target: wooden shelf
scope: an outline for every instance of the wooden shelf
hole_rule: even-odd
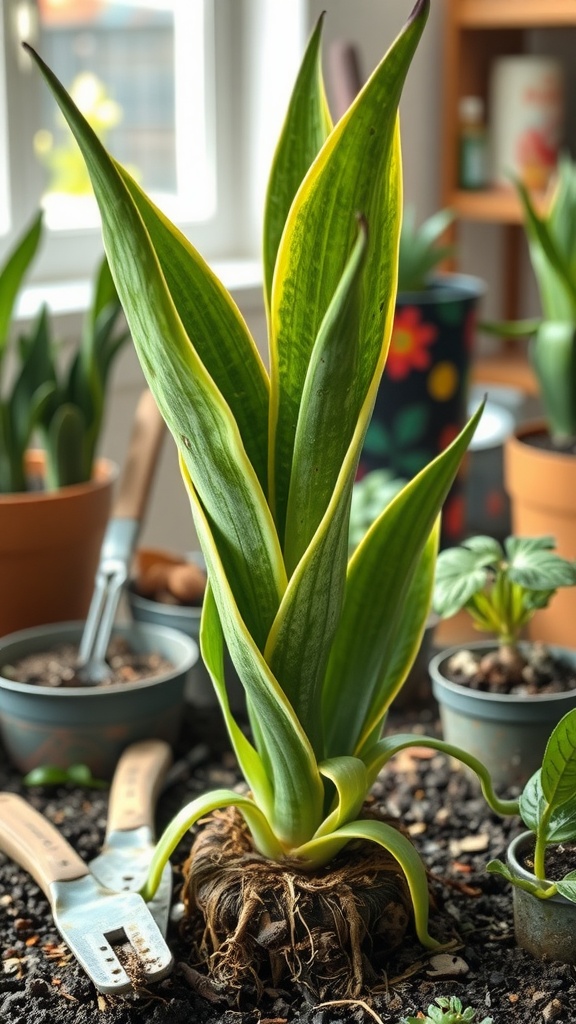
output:
[[[504,341],[502,352],[488,356],[474,358],[471,376],[474,383],[480,385],[493,385],[508,386],[518,388],[527,395],[537,397],[540,392],[537,382],[527,358],[525,349],[503,347],[508,344]]]
[[[454,210],[458,216],[464,219],[514,224],[522,223],[522,214],[519,199],[514,191],[502,188],[477,191],[457,190],[448,197],[447,205]],[[545,198],[543,194],[533,196],[537,209],[543,210],[545,206]]]
[[[494,29],[501,28],[515,28],[550,27],[574,24],[576,19],[576,0],[460,0],[455,9],[456,20],[461,27]]]

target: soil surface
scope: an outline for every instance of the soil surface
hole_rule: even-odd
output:
[[[458,684],[478,691],[519,696],[544,695],[567,692],[576,688],[576,672],[574,664],[567,659],[556,655],[543,643],[534,641],[523,644],[521,649],[503,647],[487,652],[461,648],[445,662],[446,677]]]
[[[78,656],[78,646],[70,644],[61,644],[49,650],[31,653],[11,665],[0,666],[1,673],[8,679],[19,682],[51,688],[68,688],[83,685],[77,674]],[[124,638],[119,636],[111,638],[106,655],[106,660],[111,674],[93,685],[104,686],[148,680],[173,671],[174,664],[156,652],[135,652]]]
[[[459,995],[464,1006],[477,1008],[477,1021],[491,1015],[494,1024],[573,1024],[576,1020],[576,967],[538,961],[516,947],[513,934],[511,889],[502,878],[485,873],[487,860],[504,856],[507,840],[523,828],[518,818],[498,819],[487,807],[472,776],[442,756],[421,747],[399,754],[378,780],[373,790],[376,801],[403,821],[429,869],[433,906],[430,931],[441,940],[454,942],[447,953],[435,954],[422,948],[411,933],[386,963],[380,964],[377,987],[353,1003],[313,1005],[292,991],[268,991],[258,1004],[228,1005],[202,982],[201,965],[192,963],[178,918],[181,866],[189,851],[189,836],[180,844],[174,856],[174,907],[167,937],[177,963],[170,977],[127,998],[100,996],[70,954],[53,924],[47,901],[29,875],[0,853],[0,1020],[4,1024],[220,1024],[369,1024],[373,1021],[396,1024],[406,1015],[425,1011],[437,996]],[[183,804],[207,788],[232,786],[239,782],[233,758],[228,752],[218,719],[190,711],[175,767],[159,800],[157,827],[159,831]],[[47,815],[86,860],[96,855],[102,843],[106,824],[107,792],[71,787],[23,789],[20,777],[7,765],[0,750],[0,788],[18,792]],[[435,707],[411,715],[391,716],[390,730],[433,732],[438,729]]]

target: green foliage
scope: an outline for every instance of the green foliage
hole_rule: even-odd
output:
[[[491,861],[486,868],[491,872],[500,874],[513,884],[525,889],[540,898],[548,898],[558,892],[572,902],[576,902],[576,871],[572,871],[562,879],[548,884],[546,880],[545,856],[547,848],[552,844],[576,842],[576,708],[564,716],[554,729],[548,741],[541,766],[527,782],[520,797],[519,806],[521,816],[527,828],[533,832],[535,837],[534,860],[534,874],[539,883],[516,878],[507,866],[498,860]]]
[[[400,492],[406,481],[394,476],[390,470],[381,469],[369,472],[360,480],[355,483],[353,489],[350,514],[349,541],[349,550],[350,556],[361,542],[368,530],[391,500]]]
[[[453,254],[453,246],[441,244],[441,238],[454,219],[454,212],[448,209],[439,211],[418,226],[414,208],[408,205],[405,209],[400,237],[398,285],[398,292],[409,292],[425,290],[429,286],[432,273],[441,262]]]
[[[200,645],[249,794],[224,789],[201,795],[178,814],[159,840],[144,895],[153,895],[168,856],[193,823],[219,806],[234,805],[242,812],[259,853],[275,860],[296,859],[305,871],[325,865],[354,838],[374,841],[389,850],[404,870],[413,899],[416,932],[424,944],[437,944],[428,932],[428,895],[425,868],[408,839],[389,824],[362,817],[363,802],[378,772],[399,749],[418,742],[455,753],[441,741],[408,735],[393,741],[380,738],[387,711],[412,666],[428,617],[438,539],[439,513],[480,416],[481,408],[454,442],[401,490],[380,514],[348,562],[350,505],[357,466],[384,365],[394,316],[401,207],[401,169],[397,112],[402,86],[428,15],[429,0],[419,0],[411,18],[345,116],[332,128],[325,102],[320,55],[321,21],[312,35],[293,93],[269,181],[264,222],[265,297],[269,327],[269,373],[232,299],[194,248],[105,150],[52,72],[33,55],[74,132],[90,172],[101,213],[106,252],[146,378],[176,442],[209,580],[202,616]],[[225,645],[245,689],[252,728],[249,738],[235,721],[228,699],[224,670]],[[477,772],[493,808],[507,814],[518,804],[495,798],[486,769],[472,757],[461,755]]]
[[[491,537],[478,536],[466,539],[461,546],[444,550],[438,555],[433,601],[434,610],[446,619],[464,608],[468,611],[477,629],[496,634],[501,645],[516,646],[521,631],[537,610],[546,606],[559,587],[576,585],[576,565],[554,553],[555,542],[553,537],[525,538],[508,537],[503,546]]]
[[[425,1017],[420,1016],[416,1017],[412,1016],[403,1018],[400,1024],[473,1024],[476,1020],[477,1011],[470,1007],[463,1010],[461,1000],[455,996],[445,997],[439,996],[434,1002],[438,1005],[430,1004]],[[485,1017],[476,1024],[492,1024],[492,1017]]]
[[[8,366],[10,331],[14,308],[22,282],[39,246],[42,235],[42,216],[40,212],[17,241],[0,270],[0,494],[28,490],[24,455],[36,431],[46,451],[46,487],[52,489],[89,480],[102,424],[106,384],[113,360],[129,333],[117,331],[121,308],[106,259],[101,262],[96,275],[92,304],[86,316],[81,344],[67,368],[62,368],[58,346],[53,339],[47,308],[43,307],[28,333],[19,338],[12,353],[14,366]]]
[[[94,778],[89,767],[84,764],[73,764],[65,768],[48,764],[35,767],[23,777],[23,784],[28,787],[39,786],[54,786],[67,785],[80,786],[86,788],[101,789],[108,788],[109,782]]]
[[[564,156],[560,161],[555,189],[546,213],[539,215],[525,186],[519,180],[516,185],[522,206],[530,256],[539,292],[542,317],[535,320],[484,325],[489,332],[509,337],[530,336],[530,357],[540,388],[540,395],[552,437],[558,446],[569,445],[576,437],[576,165],[570,157]]]

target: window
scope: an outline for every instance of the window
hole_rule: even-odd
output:
[[[19,41],[28,38],[76,99],[114,156],[133,170],[140,182],[167,214],[176,221],[209,260],[259,255],[259,228],[266,172],[305,41],[305,0],[2,0],[0,63],[0,256],[42,202],[46,212],[47,237],[33,275],[37,281],[87,277],[101,252],[99,217],[86,183],[82,161],[46,87]]]

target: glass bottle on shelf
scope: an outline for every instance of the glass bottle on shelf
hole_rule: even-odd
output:
[[[458,108],[459,120],[459,155],[458,172],[459,188],[466,190],[484,189],[487,185],[487,137],[484,114],[484,100],[478,96],[465,96],[460,99]]]

